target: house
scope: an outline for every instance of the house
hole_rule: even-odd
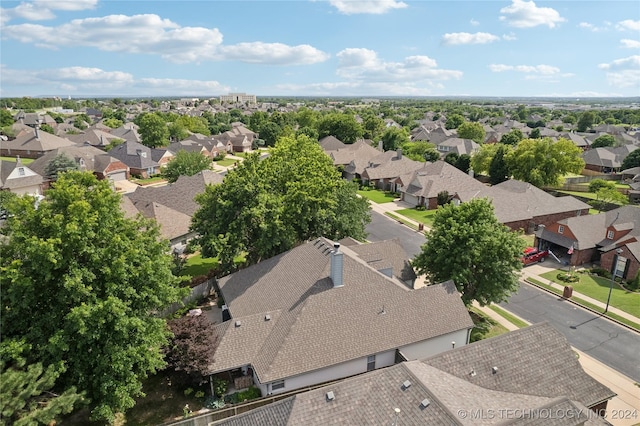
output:
[[[112,130],[109,132],[114,136],[129,142],[141,142],[141,139],[137,131],[138,126],[132,122],[124,124],[120,127]]]
[[[591,142],[589,141],[581,135],[573,132],[560,133],[560,137],[567,139],[574,143],[578,147],[585,151],[590,147]]]
[[[396,180],[399,176],[406,174],[424,167],[424,163],[412,160],[403,156],[401,148],[397,150],[380,153],[369,160],[360,174],[363,183],[373,184],[378,188],[385,190],[395,191],[399,190]],[[347,167],[344,172],[357,174],[358,168]]]
[[[279,255],[234,273],[219,280],[219,291],[225,302],[222,316],[230,319],[216,326],[220,341],[208,374],[227,373],[250,376],[263,395],[276,394],[354,375],[392,365],[399,359],[418,359],[436,354],[455,346],[467,345],[473,324],[453,281],[412,290],[396,278],[398,272],[389,271],[394,262],[374,259],[365,253],[361,256],[349,247],[319,237]]]
[[[486,189],[485,185],[472,177],[453,166],[443,161],[437,161],[433,163],[428,162],[424,163],[422,167],[410,173],[405,174],[397,178],[394,183],[400,187],[401,199],[412,206],[423,206],[429,209],[436,209],[438,205],[437,195],[442,192],[447,192],[452,196],[459,192],[480,191]]]
[[[41,195],[42,191],[43,177],[22,163],[21,159],[18,156],[15,161],[0,160],[0,190],[7,191],[20,195],[28,194],[31,195]]]
[[[134,217],[139,213],[148,218],[153,218],[160,226],[161,235],[170,242],[172,249],[184,246],[194,235],[190,230],[191,218],[200,206],[195,200],[196,195],[203,193],[208,185],[220,184],[223,180],[223,176],[211,170],[204,170],[192,176],[180,176],[176,182],[160,187],[139,187],[134,192],[123,195],[122,207],[127,217]]]
[[[208,424],[219,426],[247,426],[260,424],[277,426],[298,425],[448,425],[551,424],[549,413],[567,413],[553,417],[553,425],[608,425],[603,417],[608,401],[616,394],[585,373],[565,338],[547,323],[541,323],[447,351],[430,358],[408,361],[329,384],[320,388],[296,394],[239,415]]]
[[[109,154],[95,147],[89,145],[61,147],[48,152],[44,155],[33,162],[30,166],[38,173],[46,177],[46,168],[52,160],[59,155],[64,155],[74,160],[77,165],[79,170],[92,172],[99,180],[108,179],[113,182],[125,180],[129,177],[129,167],[121,161],[113,157]]]
[[[65,136],[67,139],[78,144],[84,144],[93,146],[104,149],[108,145],[114,140],[120,139],[124,140],[106,131],[93,128],[88,128],[83,133],[68,135]]]
[[[258,139],[258,134],[246,128],[242,122],[234,122],[231,129],[213,138],[225,144],[229,141],[232,142],[233,152],[245,152],[251,150],[254,140]]]
[[[536,237],[535,246],[570,255],[568,264],[575,265],[581,265],[585,263],[599,262],[603,268],[613,272],[613,263],[617,248],[622,250],[619,257],[620,262],[616,272],[624,279],[630,280],[635,278],[640,268],[640,208],[633,206],[624,206],[613,210],[595,215],[586,215],[568,218],[538,229],[535,233]]]
[[[454,154],[460,155],[464,154],[471,155],[479,149],[479,145],[475,142],[473,140],[454,137],[445,140],[441,142],[436,145],[436,149],[440,152],[442,158],[451,153],[456,153]]]
[[[24,111],[20,111],[14,115],[14,120],[15,122],[26,125],[32,128],[36,128],[43,124],[46,124],[54,128],[59,124],[48,114],[32,113],[25,113]]]
[[[76,143],[64,138],[59,137],[43,131],[37,127],[31,131],[24,133],[12,140],[8,141],[0,140],[0,155],[14,157],[19,156],[23,158],[37,158],[42,156],[47,152],[63,147],[76,145]]]
[[[333,162],[334,166],[342,166],[344,170],[344,177],[348,180],[358,177],[372,158],[378,156],[381,152],[372,146],[365,140],[359,140],[354,143],[349,145],[343,144],[343,147],[332,150],[325,150],[325,153],[330,156]]]
[[[119,160],[129,167],[131,175],[146,178],[160,173],[162,167],[166,165],[174,156],[172,152],[166,149],[160,148],[151,148],[136,142],[128,141],[115,147],[109,151],[109,155]]]
[[[199,141],[188,139],[177,142],[171,143],[167,148],[172,152],[176,153],[176,154],[180,151],[193,152],[197,152],[205,156],[210,158],[212,157],[211,153],[204,144],[203,141]]]
[[[625,158],[632,152],[639,147],[635,145],[625,145],[618,147],[603,147],[591,149],[583,153],[582,157],[585,162],[585,169],[603,173],[610,173],[619,171]]]

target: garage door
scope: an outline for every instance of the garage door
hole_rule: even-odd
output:
[[[407,203],[412,205],[413,206],[417,206],[419,201],[418,197],[410,194],[405,193],[404,196],[404,201]]]
[[[122,172],[116,172],[108,175],[108,179],[114,182],[125,180],[126,180],[126,172],[124,171],[120,171]]]

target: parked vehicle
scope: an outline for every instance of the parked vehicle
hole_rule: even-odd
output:
[[[528,265],[539,262],[541,263],[544,262],[549,255],[549,250],[540,250],[534,247],[528,247],[524,250],[524,254],[521,260],[524,265]]]

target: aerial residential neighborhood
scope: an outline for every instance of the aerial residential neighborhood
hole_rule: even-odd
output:
[[[640,10],[635,2],[503,0],[497,2],[382,0],[162,2],[6,0],[0,14],[0,425],[160,425],[164,426],[343,425],[640,425],[640,128]]]

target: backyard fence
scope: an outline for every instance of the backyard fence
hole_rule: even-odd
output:
[[[159,313],[159,316],[164,317],[171,315],[180,309],[187,305],[200,299],[208,297],[215,288],[216,278],[211,278],[196,286],[191,288],[190,294],[183,298],[181,302],[174,303],[164,310]]]

